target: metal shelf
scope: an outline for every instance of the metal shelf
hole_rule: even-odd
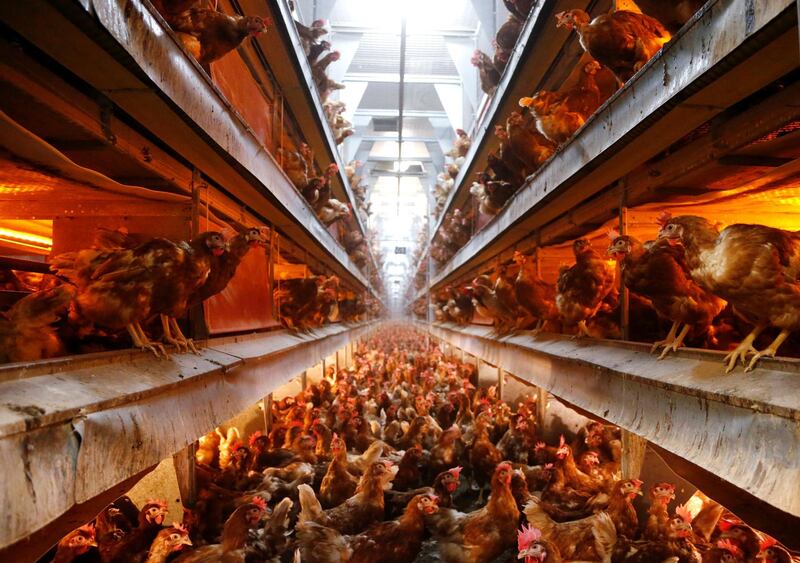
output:
[[[705,6],[659,54],[654,57],[631,82],[608,100],[567,145],[563,146],[512,198],[503,210],[469,241],[433,278],[431,287],[436,288],[508,249],[544,225],[564,216],[574,225],[573,210],[702,124],[751,94],[797,68],[796,30],[797,18],[793,0],[759,1],[753,14],[747,0],[718,0]]]
[[[11,364],[0,367],[0,452],[4,460],[5,483],[0,492],[8,521],[0,532],[0,549],[11,546],[59,519],[47,532],[48,546],[76,525],[73,521],[58,518],[73,508],[89,502],[181,450],[214,427],[250,406],[297,374],[374,329],[375,323],[327,325],[307,335],[281,331],[209,340],[198,354],[173,354],[170,360],[158,360],[148,353],[133,351],[118,351],[54,359],[27,364]]]
[[[661,448],[710,472],[735,487],[727,507],[761,501],[759,521],[750,523],[796,546],[797,538],[792,531],[800,520],[800,499],[796,487],[800,474],[800,459],[796,455],[800,442],[800,360],[768,360],[751,373],[724,374],[721,352],[682,349],[662,362],[650,353],[646,344],[590,339],[576,340],[562,335],[521,333],[501,338],[493,335],[491,327],[416,323],[418,328],[525,381],[544,389],[569,404],[638,435]]]
[[[34,0],[22,6],[1,6],[0,15],[6,24],[75,75],[116,104],[203,174],[299,244],[315,251],[315,255],[339,276],[366,288],[371,286],[339,244],[322,224],[248,126],[193,59],[185,53],[169,33],[165,33],[161,23],[140,0],[100,2],[83,2]]]
[[[505,118],[515,109],[519,109],[518,98],[531,94],[535,84],[539,84],[547,75],[552,74],[552,66],[561,58],[562,48],[569,35],[556,29],[553,15],[561,11],[576,8],[587,9],[598,2],[557,0],[536,3],[525,24],[497,88],[473,136],[471,146],[443,209],[431,233],[430,242],[442,226],[445,215],[455,208],[463,206],[469,199],[470,180],[478,170],[478,166],[485,166],[488,152],[498,146],[494,133],[494,126],[505,122]],[[572,44],[570,52],[577,54],[576,47]],[[602,1],[603,6],[610,3]]]
[[[323,154],[325,159],[321,164],[336,163],[339,169],[334,186],[334,195],[351,204],[354,210],[357,208],[354,194],[344,171],[344,167],[331,130],[322,108],[322,103],[313,80],[310,64],[302,48],[292,15],[284,1],[268,2],[261,0],[239,0],[239,4],[249,13],[270,13],[274,26],[270,32],[259,37],[257,41],[274,59],[291,62],[291,64],[270,65],[270,69],[283,91],[299,94],[286,96],[286,103],[302,128],[310,146],[318,157]],[[353,212],[353,216],[362,234],[366,235],[366,228],[357,212]],[[377,269],[377,263],[370,248],[369,253],[372,267]]]

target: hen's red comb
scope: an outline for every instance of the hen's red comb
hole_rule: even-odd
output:
[[[685,505],[679,505],[675,510],[676,515],[683,519],[686,524],[691,524],[693,518],[691,513]]]
[[[518,551],[521,551],[530,547],[534,543],[540,540],[542,534],[540,530],[529,525],[527,526],[523,524],[521,528],[518,532]]]
[[[253,505],[263,512],[266,511],[266,502],[263,497],[258,496],[254,496],[250,502]]]
[[[671,220],[672,216],[671,212],[667,211],[663,211],[657,216],[656,220],[659,225],[663,227]]]
[[[460,474],[464,467],[458,466],[457,467],[449,469],[448,472],[452,474],[456,479],[460,479]]]

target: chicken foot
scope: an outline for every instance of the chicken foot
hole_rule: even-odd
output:
[[[189,350],[188,344],[183,340],[172,335],[171,324],[171,318],[161,313],[160,318],[162,326],[163,338],[167,343],[174,345],[179,353],[188,352]]]
[[[673,322],[673,323],[669,332],[665,339],[658,341],[653,344],[651,348],[650,353],[654,353],[660,346],[667,346],[673,343],[676,337],[678,327],[680,326],[680,322]]]
[[[170,325],[176,336],[178,340],[182,342],[186,347],[187,351],[191,350],[195,354],[199,355],[199,352],[195,346],[193,340],[185,337],[180,328],[177,321],[174,317],[169,317]]]
[[[790,334],[790,330],[784,329],[780,333],[768,347],[761,351],[755,353],[749,364],[744,371],[747,372],[753,370],[756,364],[761,357],[775,357],[778,349]]]
[[[133,342],[134,347],[144,351],[145,350],[149,350],[154,354],[156,358],[161,358],[168,359],[169,356],[163,346],[158,343],[154,343],[149,340],[138,322],[129,324],[126,328]]]
[[[689,324],[685,324],[676,338],[675,334],[676,330],[680,323],[674,322],[672,327],[666,339],[662,341],[655,343],[651,351],[655,350],[660,345],[664,345],[662,352],[659,356],[658,360],[662,360],[668,355],[670,351],[675,352],[683,345],[683,342],[691,327]]]
[[[578,329],[577,333],[571,337],[574,340],[579,339],[585,337],[589,337],[590,335],[585,320],[582,320],[577,323]]]
[[[726,369],[726,373],[731,372],[736,366],[740,359],[745,366],[747,354],[751,352],[757,355],[758,351],[755,349],[752,344],[758,336],[767,326],[762,324],[756,326],[735,349],[726,356],[723,361],[729,363]]]
[[[665,358],[668,354],[670,350],[676,352],[683,344],[683,342],[689,331],[691,327],[689,324],[685,324],[675,340],[671,343],[666,345],[658,359],[661,360]]]

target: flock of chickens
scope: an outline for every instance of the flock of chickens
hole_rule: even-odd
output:
[[[284,326],[291,330],[300,331],[309,331],[331,322],[357,322],[365,320],[368,315],[376,315],[379,311],[377,301],[368,298],[363,300],[360,296],[343,296],[339,289],[339,280],[337,276],[328,276],[318,275],[305,278],[298,278],[278,281],[273,292],[273,301],[279,318]]]
[[[575,134],[608,98],[638,72],[703,4],[704,0],[683,0],[679,2],[640,0],[638,4],[627,0],[623,8],[592,18],[583,10],[570,10],[556,15],[557,27],[576,31],[585,54],[559,91],[542,90],[519,100],[520,110],[512,112],[505,120],[505,124],[496,126],[494,132],[499,148],[488,155],[486,168],[478,174],[470,189],[480,215],[495,216],[528,179],[562,146]],[[471,61],[479,70],[482,89],[491,96],[496,88],[533,2],[508,0],[509,18],[498,30],[495,42],[496,51],[493,58],[478,50]],[[431,257],[439,263],[447,262],[469,239],[458,219],[454,223],[448,215],[432,244]],[[434,191],[439,215],[453,186],[445,179],[439,181]],[[457,210],[469,222],[470,230],[477,219],[476,214]]]
[[[247,253],[268,243],[264,228],[252,227],[227,238],[221,233],[213,231],[202,233],[190,240],[177,242],[124,231],[98,229],[93,247],[54,256],[50,263],[52,275],[44,277],[41,285],[0,314],[0,362],[30,361],[78,352],[88,352],[129,345],[122,337],[126,332],[134,346],[165,358],[169,356],[162,343],[152,341],[147,332],[159,329],[164,344],[172,344],[179,351],[197,351],[194,343],[184,335],[178,322],[194,306],[224,291]],[[377,302],[357,296],[343,296],[336,276],[318,276],[278,282],[273,295],[278,317],[286,327],[295,330],[309,330],[332,321],[356,322],[376,312]],[[24,288],[18,279],[18,289]]]
[[[673,217],[665,212],[660,217],[656,239],[644,242],[632,236],[609,231],[610,245],[602,254],[583,238],[573,242],[574,266],[563,266],[555,284],[546,283],[538,274],[534,256],[515,253],[512,263],[490,275],[477,276],[468,286],[447,288],[435,296],[436,319],[467,325],[476,314],[492,321],[498,334],[525,328],[553,331],[576,331],[579,336],[619,337],[618,285],[614,261],[619,262],[622,280],[631,293],[630,311],[631,337],[642,340],[647,335],[648,324],[658,332],[659,320],[672,323],[667,338],[654,343],[653,350],[663,345],[662,357],[682,346],[688,336],[698,345],[731,350],[725,359],[729,373],[740,361],[749,372],[762,357],[773,357],[792,332],[800,331],[800,233],[759,225],[734,224],[723,229],[702,217],[686,215]],[[759,351],[755,347],[756,338],[769,329],[778,332],[770,344]],[[426,303],[416,303],[416,315],[425,317]]]
[[[332,197],[331,178],[340,171],[334,162],[321,175],[314,175],[315,170],[313,154],[309,146],[302,143],[297,151],[279,148],[278,152],[282,159],[282,165],[289,178],[311,207],[322,223],[329,227],[338,222],[340,226],[337,233],[340,242],[356,266],[365,271],[370,264],[369,257],[371,251],[378,265],[382,264],[382,255],[374,232],[368,231],[365,238],[353,217],[351,206]],[[368,218],[370,211],[366,198],[366,187],[363,183],[363,177],[357,175],[357,169],[360,163],[353,161],[345,167],[346,176],[353,189],[358,212],[363,222]],[[377,276],[377,272],[371,272],[372,276]],[[373,282],[378,286],[376,278]]]
[[[304,52],[311,66],[312,77],[323,104],[324,113],[334,135],[335,143],[340,144],[348,137],[354,133],[351,122],[345,119],[342,113],[346,108],[344,103],[340,101],[329,101],[328,99],[332,92],[343,89],[345,85],[330,78],[327,73],[328,65],[340,59],[340,51],[330,51],[332,45],[329,41],[322,39],[328,32],[325,20],[316,20],[307,26],[296,20],[295,25],[297,29]]]
[[[50,263],[53,277],[0,315],[0,362],[27,361],[57,356],[70,352],[98,350],[116,346],[121,333],[127,333],[134,346],[166,358],[167,352],[161,343],[152,341],[145,329],[155,319],[165,342],[182,351],[197,351],[191,339],[185,337],[177,320],[185,316],[189,308],[221,292],[232,278],[243,257],[253,247],[267,243],[262,230],[254,227],[227,239],[218,232],[203,233],[189,241],[176,242],[115,231],[101,230],[92,248],[55,256]],[[256,16],[229,15],[207,5],[206,0],[155,0],[151,2],[186,48],[208,72],[211,64],[238,47],[246,38],[266,31],[269,20]],[[316,276],[279,283],[273,295],[279,320],[289,329],[308,330],[331,321],[356,321],[375,311],[378,302],[355,297],[342,299],[337,277]],[[357,267],[367,269],[371,251],[380,264],[380,254],[373,241],[367,241],[351,218],[351,208],[331,196],[330,178],[339,171],[334,163],[317,176],[312,151],[303,143],[297,151],[278,151],[288,176],[326,227],[344,219],[337,235]],[[309,29],[297,23],[305,51],[312,64],[314,80],[323,96],[341,86],[327,78],[326,67],[338,58],[338,51],[321,56],[331,45],[318,39],[326,33],[323,22],[315,22]],[[348,134],[340,128],[342,105],[328,102],[324,108],[338,137]],[[359,212],[366,215],[365,187],[359,184]],[[374,286],[379,283],[378,270],[370,272]],[[348,177],[355,182],[355,170],[348,170]]]
[[[291,181],[309,203],[321,221],[327,226],[339,222],[342,226],[338,233],[339,239],[350,257],[359,269],[366,270],[371,252],[380,268],[383,259],[374,233],[368,231],[366,239],[354,219],[352,206],[331,197],[330,179],[339,172],[338,166],[332,163],[322,174],[317,174],[311,149],[305,143],[301,143],[297,150],[278,148],[281,164]],[[339,51],[330,51],[331,45],[329,41],[322,39],[328,32],[325,20],[316,20],[307,26],[295,20],[302,46],[311,66],[313,80],[323,103],[323,111],[333,133],[337,146],[354,133],[353,125],[342,115],[346,108],[344,102],[338,100],[332,101],[328,99],[332,92],[342,89],[346,86],[330,78],[327,73],[328,66],[340,58]],[[354,161],[345,167],[347,180],[353,190],[358,216],[365,225],[370,214],[370,207],[366,200],[366,187],[363,183],[364,177],[356,175],[360,162]],[[379,286],[378,272],[371,272],[374,286]]]
[[[653,347],[665,346],[661,357],[679,348],[688,337],[697,345],[731,350],[725,361],[730,372],[740,361],[749,372],[763,356],[772,357],[793,332],[800,330],[800,239],[796,233],[758,225],[735,225],[722,229],[698,217],[664,218],[657,241],[640,242],[630,237],[612,237],[612,246],[607,253],[596,252],[584,238],[574,242],[575,266],[562,268],[556,284],[548,284],[539,277],[532,257],[516,256],[514,262],[487,276],[478,276],[468,286],[448,288],[435,297],[437,319],[467,324],[475,314],[492,320],[500,333],[523,328],[575,331],[580,335],[619,337],[618,287],[612,258],[620,262],[623,282],[633,294],[631,333],[636,340],[659,334],[659,320],[671,323],[668,336]],[[500,149],[487,155],[488,164],[470,188],[480,215],[496,215],[531,174],[535,173],[590,117],[615,90],[635,75],[704,2],[700,1],[658,2],[643,0],[638,4],[658,18],[639,11],[635,3],[592,19],[582,9],[556,14],[557,26],[576,31],[585,52],[573,79],[558,92],[540,91],[519,101],[521,108],[494,129]],[[456,209],[446,214],[429,250],[431,258],[442,265],[473,237],[477,215]],[[458,171],[458,152],[454,147],[454,175],[443,174],[434,192],[441,213]],[[485,66],[494,63],[487,55],[475,56],[487,94],[496,86],[501,68],[490,73]],[[759,351],[754,346],[755,339],[770,328],[778,330],[772,341]],[[518,2],[501,32],[519,28]],[[418,289],[425,286],[426,268],[419,269],[414,283]],[[426,317],[425,303],[414,304],[415,315]],[[456,146],[470,146],[459,136]],[[497,45],[505,45],[498,34]]]
[[[486,216],[496,215],[531,176],[565,143],[570,139],[611,95],[645,65],[702,4],[702,0],[684,0],[680,2],[659,2],[640,0],[647,13],[642,13],[637,5],[629,1],[624,9],[619,9],[592,19],[582,10],[572,10],[555,15],[557,27],[576,31],[585,52],[573,74],[558,91],[541,90],[533,95],[519,100],[520,110],[511,112],[504,124],[495,126],[494,132],[499,148],[489,153],[485,169],[478,174],[470,189],[479,213]],[[533,2],[511,2],[505,2],[510,12],[507,22],[499,28],[495,42],[496,50],[494,59],[477,50],[471,62],[479,69],[482,89],[491,96],[496,88]],[[463,233],[474,230],[473,225],[477,220],[476,214],[455,209],[464,219],[454,221],[447,215],[431,246],[431,257],[439,263],[447,262],[472,237]],[[453,184],[445,173],[434,188],[437,215],[441,214]]]
[[[256,16],[229,15],[206,5],[206,0],[154,0],[153,5],[167,22],[190,54],[209,72],[210,64],[238,47],[247,37],[256,36],[266,31],[270,20]],[[323,223],[328,227],[337,221],[350,219],[352,210],[349,205],[331,197],[330,179],[339,171],[334,163],[318,174],[313,154],[307,143],[300,143],[296,150],[281,148],[277,150],[283,169]],[[331,92],[345,87],[327,75],[328,66],[340,58],[339,51],[330,51],[331,43],[321,38],[328,33],[323,20],[318,20],[307,26],[295,21],[302,46],[311,66],[312,77],[322,99],[324,113],[332,129],[336,145],[354,133],[352,124],[343,117],[344,105],[341,101],[327,101]],[[367,262],[359,257],[368,255],[368,250],[359,243],[347,242],[339,235],[350,255],[357,254],[356,264],[363,269]],[[362,220],[369,211],[363,197],[357,201]],[[355,230],[359,236],[357,224],[350,222],[347,232],[352,237]]]
[[[496,215],[530,175],[534,173],[565,143],[569,140],[613,93],[619,85],[623,85],[657,53],[672,35],[658,20],[643,13],[629,10],[617,10],[592,19],[584,10],[571,10],[556,15],[557,26],[576,31],[586,54],[575,71],[577,77],[573,84],[565,83],[560,91],[543,90],[519,100],[522,110],[510,113],[504,126],[496,126],[495,134],[499,142],[499,149],[488,156],[487,167],[472,185],[471,192],[478,201],[480,212],[487,215]]]
[[[152,351],[157,356],[168,356],[162,344],[151,341],[142,326],[153,320],[159,320],[164,341],[182,351],[196,351],[193,342],[184,336],[176,320],[185,316],[189,308],[222,291],[233,277],[244,256],[253,248],[267,243],[262,229],[253,227],[240,232],[227,240],[222,233],[211,231],[200,234],[189,241],[175,241],[124,232],[99,229],[91,248],[54,256],[49,264],[53,275],[45,278],[44,287],[22,298],[0,317],[0,362],[28,361],[61,355],[69,351],[88,351],[99,342],[112,346],[121,332],[127,332],[135,347]]]
[[[669,507],[676,493],[673,483],[651,483],[646,514],[640,521],[636,508],[644,484],[636,478],[620,478],[621,441],[617,428],[590,421],[568,442],[562,434],[558,444],[545,444],[536,423],[536,400],[523,396],[514,409],[497,397],[496,388],[476,388],[476,367],[447,357],[427,344],[424,336],[410,329],[395,327],[375,335],[356,349],[353,366],[335,373],[332,366],[319,383],[274,403],[269,433],[255,432],[244,442],[235,426],[202,436],[196,454],[197,504],[183,513],[182,522],[167,526],[166,502],[152,499],[139,509],[125,496],[108,506],[91,522],[66,535],[57,545],[54,562],[240,562],[294,561],[310,563],[443,561],[457,563],[523,560],[527,563],[573,561],[789,563],[793,556],[772,538],[753,529],[699,491],[683,506]]]

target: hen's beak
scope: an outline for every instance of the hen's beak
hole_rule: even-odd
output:
[[[180,541],[179,544],[184,545],[191,546],[193,545],[189,536],[182,536]]]

